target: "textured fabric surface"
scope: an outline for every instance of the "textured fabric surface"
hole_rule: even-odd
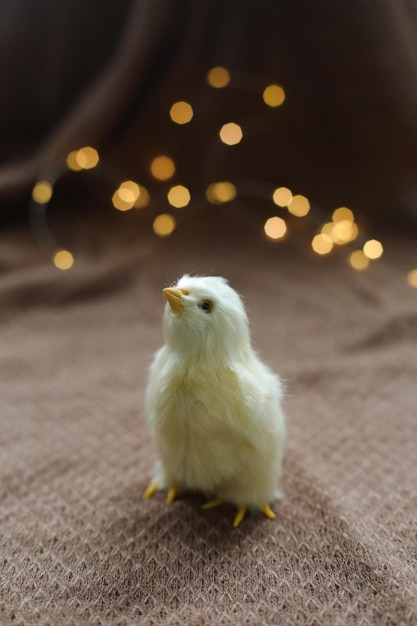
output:
[[[270,245],[230,221],[212,222],[200,215],[183,224],[173,236],[94,263],[81,263],[68,273],[59,272],[41,255],[25,233],[3,233],[0,244],[0,379],[1,395],[0,624],[6,625],[253,624],[417,624],[417,420],[416,397],[417,355],[417,292],[408,287],[403,276],[415,253],[415,243],[385,238],[385,258],[365,273],[354,273],[342,258],[316,259],[294,243]],[[233,509],[230,505],[204,512],[201,498],[190,494],[167,506],[161,494],[149,500],[141,499],[154,460],[143,405],[148,363],[161,341],[162,288],[183,272],[224,274],[246,299],[254,342],[265,360],[285,378],[288,433],[282,501],[273,505],[278,517],[273,521],[251,513],[237,530],[232,529]]]

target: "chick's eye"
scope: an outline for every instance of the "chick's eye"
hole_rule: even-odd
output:
[[[202,300],[199,304],[198,306],[206,313],[210,313],[212,309],[212,303],[208,300]]]

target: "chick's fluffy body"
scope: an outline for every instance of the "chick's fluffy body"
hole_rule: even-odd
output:
[[[281,407],[282,387],[280,380],[259,358],[251,346],[247,316],[241,298],[222,277],[191,277],[185,274],[175,286],[184,291],[181,301],[184,310],[175,314],[167,302],[163,320],[166,343],[156,354],[150,370],[150,378],[146,393],[146,403],[154,445],[159,459],[154,477],[163,488],[198,490],[237,505],[257,508],[277,498],[285,435],[285,422]],[[210,302],[210,311],[202,309],[202,302]]]

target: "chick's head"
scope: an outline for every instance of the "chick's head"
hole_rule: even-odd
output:
[[[241,298],[223,277],[209,276],[205,277],[184,275],[178,281],[175,286],[164,290],[167,302],[164,313],[164,330],[167,345],[186,356],[195,357],[235,358],[244,355],[250,344],[248,320]]]

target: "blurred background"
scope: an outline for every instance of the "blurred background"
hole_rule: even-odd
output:
[[[111,248],[127,249],[145,237],[168,237],[194,214],[219,223],[219,228],[231,228],[234,221],[248,226],[255,237],[278,241],[291,235],[317,255],[326,255],[346,245],[350,264],[358,270],[382,255],[384,233],[398,231],[405,237],[415,237],[417,219],[417,1],[413,0],[323,0],[315,4],[307,0],[123,0],[113,1],[50,0],[4,0],[0,5],[0,72],[2,95],[0,102],[0,226],[25,225],[58,268],[69,269],[78,255],[100,256]]]

